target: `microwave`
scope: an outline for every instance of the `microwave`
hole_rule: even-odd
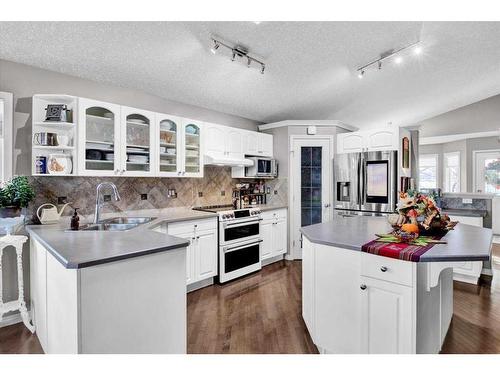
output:
[[[277,160],[273,159],[257,157],[247,157],[254,162],[253,166],[247,167],[245,169],[245,177],[278,177],[278,165]]]

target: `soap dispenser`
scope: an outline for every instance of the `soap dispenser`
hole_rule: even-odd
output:
[[[79,231],[79,223],[80,219],[77,212],[78,208],[75,208],[74,211],[73,215],[71,219],[71,230],[77,231],[78,229]]]

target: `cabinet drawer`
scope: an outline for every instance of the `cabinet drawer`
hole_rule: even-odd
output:
[[[283,208],[282,209],[278,209],[266,211],[262,212],[262,216],[263,220],[283,219],[286,219],[287,215],[287,209]]]
[[[362,253],[361,262],[361,274],[365,276],[409,286],[413,285],[414,262],[404,261],[389,258],[366,253]]]
[[[216,218],[211,218],[207,219],[197,220],[192,220],[177,222],[169,223],[167,224],[168,228],[168,234],[173,235],[185,233],[190,233],[195,231],[213,230],[217,228],[217,223]]]

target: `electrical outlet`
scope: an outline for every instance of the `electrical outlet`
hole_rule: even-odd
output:
[[[59,197],[57,197],[57,204],[59,205],[68,203],[67,202],[67,197],[63,196]]]
[[[198,197],[203,197],[203,192],[199,191],[201,192],[198,192]]]
[[[104,202],[108,202],[111,201],[111,195],[109,194],[104,194],[103,196],[103,200]]]
[[[278,193],[278,191],[276,190],[274,190],[274,195],[277,195]]]
[[[472,198],[463,198],[462,201],[463,204],[472,204],[473,202]]]
[[[225,191],[224,190],[220,192],[221,197],[222,196],[225,196]]]
[[[141,198],[141,200],[147,200],[148,199],[148,195],[146,194],[140,194]]]

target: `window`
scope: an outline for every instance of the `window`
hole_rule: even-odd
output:
[[[438,154],[428,154],[426,155],[421,155],[419,159],[419,188],[433,189],[438,187]]]
[[[0,183],[10,178],[12,171],[12,120],[13,98],[12,93],[0,92]]]
[[[474,152],[474,187],[476,192],[500,194],[500,150],[493,150],[491,151],[478,151]]]
[[[444,154],[444,175],[443,177],[444,181],[443,192],[460,192],[460,152],[451,152]]]

